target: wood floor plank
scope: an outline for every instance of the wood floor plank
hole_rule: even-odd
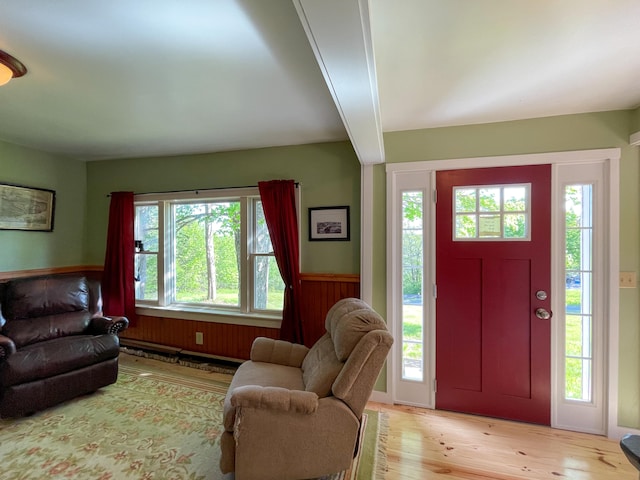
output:
[[[389,428],[386,451],[387,467],[386,480],[618,480],[638,480],[638,473],[627,460],[616,441],[599,436],[565,431],[541,426],[500,420],[477,416],[403,406],[395,406],[370,402],[366,408],[387,412],[389,420]],[[210,372],[175,364],[123,354],[120,358],[123,365],[131,364],[154,371],[220,381],[230,381],[231,375]]]
[[[617,441],[600,436],[564,431],[541,426],[462,414],[409,407],[370,403],[368,407],[386,412],[389,416],[389,437],[387,443],[388,480],[403,479],[479,480],[528,480],[559,479],[582,480],[636,480],[639,474],[629,463],[620,449]]]

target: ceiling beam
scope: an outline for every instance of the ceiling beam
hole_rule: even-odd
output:
[[[374,57],[369,14],[368,0],[292,0],[295,6],[320,68],[360,163],[364,165],[382,163],[385,159]]]

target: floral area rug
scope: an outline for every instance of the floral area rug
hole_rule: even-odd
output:
[[[232,480],[232,475],[223,476],[218,467],[223,402],[228,384],[221,381],[189,378],[121,365],[117,383],[99,390],[93,394],[81,397],[25,418],[0,420],[0,480],[76,479],[99,480],[163,480]],[[368,411],[359,455],[350,470],[327,478],[333,480],[372,480],[383,456],[378,454],[383,420],[378,412]]]

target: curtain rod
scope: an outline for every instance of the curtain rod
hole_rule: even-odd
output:
[[[133,195],[150,195],[159,194],[176,193],[193,192],[197,195],[200,191],[223,190],[243,189],[248,188],[257,188],[259,185],[246,185],[248,186],[224,187],[215,187],[199,189],[170,190],[170,191],[144,192],[136,193],[135,191]],[[297,189],[301,185],[299,182],[295,182],[294,184]],[[107,197],[111,197],[110,193],[105,196]]]

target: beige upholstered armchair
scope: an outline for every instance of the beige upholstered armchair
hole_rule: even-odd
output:
[[[393,341],[382,318],[363,301],[356,299],[343,299],[336,303],[327,314],[325,324],[327,331],[310,350],[302,345],[264,338],[257,338],[252,347],[251,360],[242,364],[234,376],[224,403],[224,431],[221,441],[221,468],[224,473],[235,471],[235,480],[296,480],[314,478],[346,470],[350,465],[354,455],[362,414]]]

